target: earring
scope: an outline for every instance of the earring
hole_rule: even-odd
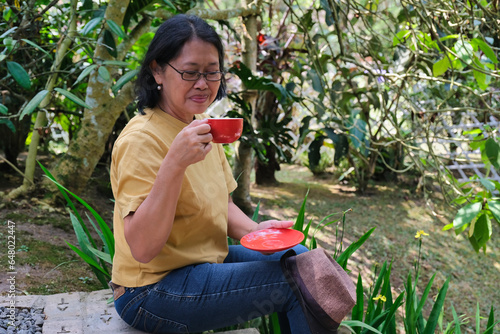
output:
[[[158,92],[159,91],[162,89],[162,85],[158,85],[157,88]]]

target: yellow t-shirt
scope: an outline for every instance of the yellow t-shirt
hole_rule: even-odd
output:
[[[174,138],[187,125],[159,109],[145,109],[146,115],[139,115],[131,119],[114,144],[111,168],[111,183],[115,200],[114,219],[115,252],[112,271],[112,281],[116,284],[128,287],[138,287],[158,282],[172,270],[188,265],[199,263],[222,263],[228,253],[227,236],[228,195],[235,189],[237,184],[232,175],[231,169],[226,159],[222,145],[216,143],[204,160],[189,166],[185,173],[170,236],[159,254],[151,261],[145,264],[136,261],[133,257],[124,235],[124,219],[130,212],[134,212],[145,199],[150,192],[161,164]],[[205,118],[205,115],[196,115],[197,119]]]

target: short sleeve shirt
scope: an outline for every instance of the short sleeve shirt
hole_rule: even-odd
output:
[[[228,196],[237,186],[225,156],[223,145],[213,144],[212,149],[203,160],[188,167],[184,176],[170,236],[159,254],[147,264],[141,263],[134,259],[124,236],[124,218],[139,207],[151,191],[157,172],[175,137],[187,124],[158,109],[145,109],[146,115],[138,115],[131,119],[116,141],[112,152],[111,181],[115,202],[113,224],[115,240],[115,253],[113,261],[112,281],[116,284],[128,287],[136,287],[156,283],[174,269],[198,263],[223,263],[228,251],[227,234]],[[196,119],[203,119],[206,115],[196,115]],[[160,219],[156,224],[163,224]]]

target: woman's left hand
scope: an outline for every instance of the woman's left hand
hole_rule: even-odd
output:
[[[295,224],[291,221],[285,221],[271,220],[267,220],[269,221],[264,221],[259,223],[256,227],[254,231],[270,228],[289,228],[293,226]]]

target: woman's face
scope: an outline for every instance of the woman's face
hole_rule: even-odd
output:
[[[208,81],[202,76],[196,81],[187,81],[182,79],[181,74],[176,71],[197,71],[202,73],[220,71],[219,58],[218,52],[215,46],[199,39],[194,39],[187,42],[183,47],[178,57],[170,61],[171,66],[165,65],[163,69],[154,62],[151,67],[153,73],[155,77],[156,82],[162,86],[160,93],[159,107],[164,111],[182,121],[189,124],[192,121],[195,114],[203,113],[215,99],[220,85],[220,81]]]

